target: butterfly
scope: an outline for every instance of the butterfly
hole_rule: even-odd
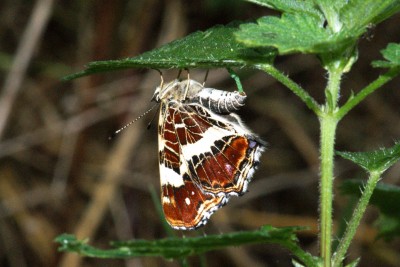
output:
[[[240,196],[246,192],[248,185],[259,162],[260,156],[265,148],[265,142],[249,130],[242,122],[238,115],[231,113],[243,107],[247,96],[243,93],[237,92],[231,92],[204,87],[201,83],[191,79],[183,80],[176,79],[166,84],[162,84],[156,88],[153,99],[160,104],[160,111],[158,127],[159,161],[161,188],[161,201],[166,220],[174,229],[185,230],[195,229],[206,224],[212,214],[218,209],[227,203],[231,196]]]

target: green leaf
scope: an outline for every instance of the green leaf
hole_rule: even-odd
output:
[[[292,261],[292,265],[295,267],[306,267],[304,265],[300,263],[293,259]]]
[[[400,44],[394,43],[389,43],[387,47],[385,49],[381,50],[381,52],[383,56],[387,61],[383,61],[377,60],[379,61],[373,61],[372,64],[373,67],[388,68],[400,67]]]
[[[395,163],[400,159],[400,144],[398,141],[393,147],[389,148],[382,148],[375,151],[367,152],[341,152],[337,151],[336,154],[355,163],[363,168],[369,172],[376,171],[382,173]]]
[[[361,258],[357,258],[357,259],[350,263],[344,266],[347,267],[354,267],[358,266],[360,259]]]
[[[279,10],[284,12],[281,18],[273,17],[268,17],[260,18],[256,23],[241,25],[241,29],[237,34],[238,40],[243,42],[251,47],[260,47],[273,46],[277,48],[280,54],[301,53],[332,54],[339,52],[338,56],[345,51],[351,51],[357,40],[371,26],[378,23],[400,11],[400,1],[396,0],[385,0],[381,1],[371,0],[353,0],[349,1],[341,0],[333,1],[325,0],[303,1],[297,1],[281,0],[277,1],[267,0],[246,0],[251,2]]]
[[[280,54],[289,54],[298,52],[305,53],[314,53],[318,54],[339,51],[350,45],[354,42],[353,36],[340,33],[331,33],[329,29],[324,28],[323,21],[315,16],[310,16],[305,13],[298,13],[294,14],[288,13],[284,13],[281,18],[271,16],[263,17],[257,20],[257,24],[253,23],[248,23],[240,25],[240,30],[236,34],[238,40],[251,47],[261,47],[272,46],[277,48]]]
[[[269,243],[279,244],[287,248],[308,266],[316,266],[317,259],[300,249],[297,244],[297,238],[293,232],[306,229],[303,227],[295,227],[275,228],[271,226],[263,226],[260,230],[243,232],[187,238],[168,238],[154,241],[138,240],[122,242],[112,242],[113,249],[99,249],[92,246],[88,245],[86,240],[77,240],[73,235],[65,234],[58,236],[54,241],[60,244],[59,251],[76,252],[83,256],[103,258],[125,258],[149,256],[161,256],[168,259],[175,259],[203,253],[212,250],[220,249],[231,246],[237,246],[246,244]]]
[[[153,50],[144,53],[138,56],[124,59],[117,60],[90,62],[84,71],[64,77],[64,80],[70,80],[79,77],[95,73],[130,68],[151,68],[155,69],[172,68],[184,69],[189,68],[239,67],[251,65],[259,63],[271,63],[276,55],[276,51],[272,48],[254,49],[247,47],[235,39],[234,34],[238,29],[237,27],[238,23],[232,23],[226,26],[216,26],[205,31],[199,31],[191,34],[183,38],[172,42]]]
[[[377,220],[375,223],[377,227],[379,230],[378,238],[382,238],[386,240],[386,241],[390,241],[396,237],[400,237],[400,218],[398,217],[389,216],[381,215]]]
[[[400,236],[400,187],[392,185],[382,183],[378,183],[371,198],[370,203],[378,207],[381,212],[381,215],[378,219],[376,223],[379,230],[379,236],[388,239],[390,239],[396,236]],[[344,194],[353,195],[358,197],[362,194],[360,189],[363,187],[363,181],[359,180],[350,180],[344,182],[341,186],[341,192]]]
[[[340,12],[340,19],[344,28],[355,33],[359,36],[365,32],[368,26],[372,24],[376,24],[382,21],[396,13],[400,11],[400,1],[396,0],[353,0],[348,2],[348,4],[343,7]]]
[[[348,0],[334,0],[336,1],[328,0],[313,0],[315,6],[316,6],[321,10],[323,11],[329,8],[333,10],[335,10],[335,12],[339,12],[341,8],[347,4],[348,2]]]
[[[329,27],[333,32],[337,32],[341,29],[341,25],[339,17],[340,12],[341,8],[349,1],[345,0],[334,0],[336,1],[328,0],[314,0],[315,3],[322,12],[325,19],[326,19],[327,27]]]
[[[308,13],[317,17],[322,18],[322,14],[319,10],[315,8],[315,4],[311,1],[297,0],[245,0],[245,1],[253,3],[270,8],[276,10],[283,12],[290,13]]]

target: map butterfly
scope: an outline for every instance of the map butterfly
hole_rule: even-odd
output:
[[[160,103],[160,112],[158,128],[159,156],[162,203],[163,210],[167,221],[174,229],[191,230],[206,224],[211,215],[218,209],[227,203],[230,197],[244,194],[258,164],[260,156],[264,149],[265,143],[245,126],[237,115],[233,113],[243,106],[246,98],[245,93],[235,92],[229,92],[205,87],[199,82],[189,79],[181,81],[177,79],[165,84],[161,84],[154,93],[153,100]]]

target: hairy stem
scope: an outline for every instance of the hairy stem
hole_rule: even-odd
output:
[[[321,170],[320,193],[320,249],[321,257],[324,262],[324,267],[330,267],[331,249],[332,223],[332,217],[333,185],[334,147],[335,134],[337,125],[336,117],[327,115],[327,116],[320,118],[321,126]]]
[[[360,223],[362,217],[366,209],[373,192],[381,176],[381,171],[371,172],[367,183],[360,199],[353,213],[352,217],[349,222],[344,235],[340,242],[335,254],[332,259],[333,267],[337,267],[341,266],[341,264],[345,256],[351,242],[353,238]]]
[[[353,108],[357,105],[369,95],[374,92],[378,89],[380,88],[386,83],[390,81],[395,77],[397,77],[400,71],[400,68],[395,68],[390,70],[386,73],[382,75],[381,75],[374,81],[364,88],[357,94],[353,97],[348,100],[340,109],[337,114],[339,119],[343,117]]]
[[[321,111],[319,106],[315,99],[310,96],[303,88],[281,72],[273,66],[268,64],[263,64],[256,66],[260,69],[264,71],[273,77],[284,85],[288,88],[300,98],[307,106],[309,108],[317,115],[321,115]]]
[[[334,66],[328,69],[329,78],[327,87],[325,91],[326,99],[326,103],[322,111],[323,115],[320,116],[321,140],[320,138],[321,160],[321,170],[320,193],[320,252],[324,267],[331,267],[331,262],[332,217],[333,211],[332,207],[333,197],[333,183],[334,177],[333,173],[334,169],[334,147],[336,131],[338,121],[336,114],[337,104],[340,88],[340,83],[342,72],[342,68]]]

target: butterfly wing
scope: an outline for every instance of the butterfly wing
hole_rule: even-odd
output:
[[[163,210],[167,221],[174,229],[190,230],[205,224],[213,212],[226,203],[228,198],[223,195],[218,196],[205,193],[193,180],[187,170],[187,166],[185,159],[182,155],[181,132],[182,123],[180,119],[179,103],[175,102],[162,102],[160,107],[159,132],[159,153],[160,173],[162,192],[162,202]]]
[[[193,229],[205,224],[214,211],[226,204],[231,195],[240,195],[244,193],[258,163],[260,155],[264,148],[263,142],[245,127],[237,115],[231,113],[223,115],[214,112],[200,103],[184,103],[179,100],[163,100],[161,104],[161,111],[159,123],[160,172],[162,191],[162,205],[167,221],[173,228],[186,230]]]
[[[202,105],[196,104],[183,104],[179,106],[179,111],[174,116],[176,136],[180,150],[181,160],[186,164],[181,164],[181,171],[188,173],[193,182],[197,184],[205,193],[221,196],[241,195],[247,190],[247,186],[259,161],[259,158],[264,148],[264,143],[256,136],[249,131],[235,114],[221,115],[214,113]]]

